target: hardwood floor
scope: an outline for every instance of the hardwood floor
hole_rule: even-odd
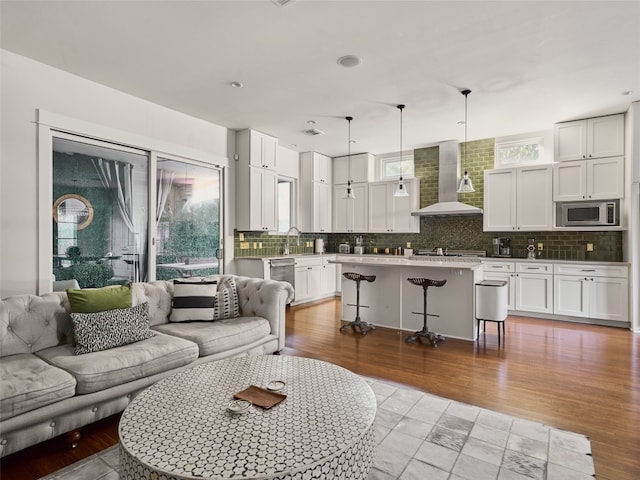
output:
[[[338,329],[340,300],[331,300],[294,308],[287,310],[287,336],[285,353],[319,359],[338,364],[357,373],[415,387],[434,394],[587,435],[591,440],[598,480],[631,480],[640,478],[640,337],[622,329],[510,316],[506,324],[506,336],[501,347],[497,345],[496,324],[487,323],[489,334],[474,343],[449,338],[436,349],[426,345],[404,343],[405,332],[381,328],[364,336],[350,332],[341,334]],[[1,480],[30,480],[48,474],[117,442],[118,415],[85,429],[79,448],[66,452],[59,441],[53,440],[1,459]]]

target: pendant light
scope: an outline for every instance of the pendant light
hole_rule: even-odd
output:
[[[396,106],[400,111],[400,161],[401,171],[399,181],[396,190],[394,194],[395,197],[408,197],[409,195],[407,191],[406,187],[403,182],[402,171],[402,167],[403,163],[402,158],[402,127],[403,125],[402,120],[402,116],[403,110],[406,106],[401,104]]]
[[[470,178],[469,178],[467,169],[465,167],[463,179],[461,179],[457,193],[470,193],[475,192]],[[467,157],[467,153],[466,155],[467,147],[467,103],[468,95],[472,92],[468,88],[459,92],[465,96],[465,115],[464,126],[465,132],[464,155],[464,160],[466,165]]]
[[[348,177],[347,188],[345,193],[342,199],[347,199],[351,200],[356,198],[351,185],[351,135],[350,131],[352,118],[354,117],[348,116],[344,118],[348,121]]]

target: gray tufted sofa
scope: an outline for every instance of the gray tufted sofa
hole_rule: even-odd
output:
[[[241,317],[210,322],[168,323],[174,283],[166,281],[133,284],[133,305],[149,301],[151,327],[157,334],[152,338],[112,349],[75,356],[72,344],[72,326],[66,292],[55,292],[40,296],[24,295],[3,299],[0,305],[0,457],[12,453],[122,411],[139,392],[155,382],[178,371],[198,364],[232,356],[277,353],[285,347],[285,305],[293,299],[293,289],[289,283],[247,277],[233,276],[236,282]]]

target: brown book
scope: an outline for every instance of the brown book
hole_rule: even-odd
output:
[[[235,394],[234,398],[251,401],[253,404],[268,410],[282,401],[286,398],[286,395],[268,390],[252,385],[244,390]]]

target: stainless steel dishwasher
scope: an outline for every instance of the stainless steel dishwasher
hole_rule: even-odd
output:
[[[285,281],[290,283],[294,288],[294,300],[295,298],[295,258],[278,258],[270,260],[270,277],[272,280]]]

